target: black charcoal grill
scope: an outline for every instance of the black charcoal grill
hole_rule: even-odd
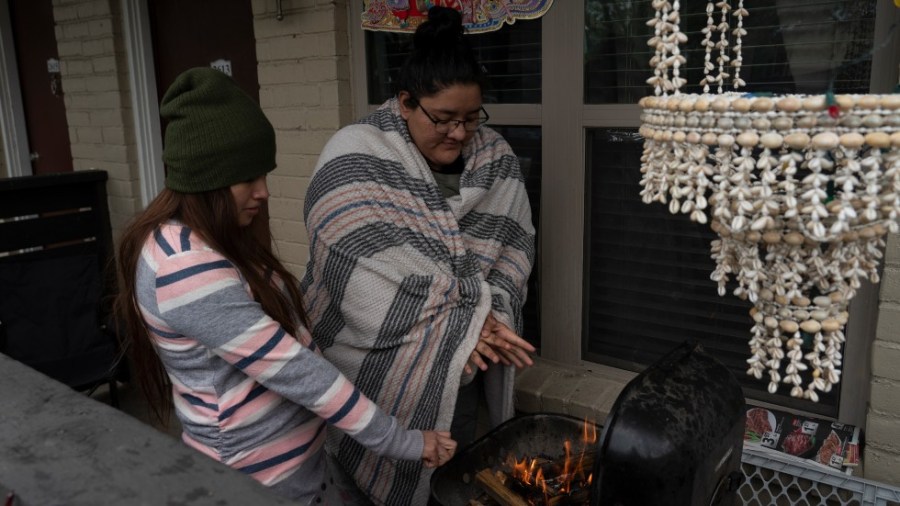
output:
[[[630,382],[619,395],[601,431],[598,443],[589,502],[591,506],[713,505],[730,506],[738,503],[737,490],[743,480],[740,470],[745,400],[737,381],[726,367],[703,351],[699,345],[687,343],[678,347]],[[483,491],[474,476],[479,470],[499,467],[510,454],[520,457],[559,454],[565,439],[580,441],[584,421],[567,415],[541,413],[517,417],[502,424],[464,449],[433,474],[431,482],[432,503],[444,506],[462,506],[481,495]]]

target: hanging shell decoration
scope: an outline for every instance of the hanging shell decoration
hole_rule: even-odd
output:
[[[656,95],[642,99],[641,135],[645,138],[641,172],[642,201],[667,203],[670,212],[687,214],[694,222],[708,223],[719,236],[710,249],[717,265],[710,278],[718,283],[718,295],[725,296],[727,282],[735,281],[734,295],[753,302],[748,375],[768,380],[768,391],[774,394],[784,384],[793,396],[818,401],[819,392],[828,392],[839,382],[848,305],[865,277],[876,284],[887,232],[897,233],[900,210],[900,95],[841,95],[827,102],[825,95],[754,96],[737,92],[723,92],[723,84],[729,77],[735,89],[745,84],[740,78],[743,19],[748,13],[740,0],[733,9],[730,1],[709,2],[703,44],[706,50],[702,94],[680,94],[684,80],[678,71],[685,61],[678,48],[688,40],[679,28],[679,1],[653,0],[656,16],[647,23],[655,29],[649,43],[657,51],[651,61],[655,73],[648,81]],[[729,56],[729,15],[736,19],[734,57]],[[718,86],[718,94],[709,94],[710,85]]]

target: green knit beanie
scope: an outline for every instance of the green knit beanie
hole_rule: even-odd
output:
[[[185,193],[198,193],[226,187],[256,178],[274,169],[276,148],[274,130],[257,103],[244,92],[230,77],[215,69],[202,67],[188,70],[178,76],[163,97],[160,108],[161,117],[168,121],[165,133],[163,159],[167,168],[165,184],[170,189]]]

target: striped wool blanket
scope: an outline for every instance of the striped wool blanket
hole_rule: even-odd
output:
[[[449,430],[463,370],[489,312],[520,334],[526,284],[534,259],[534,227],[519,162],[502,136],[483,126],[463,148],[464,167],[458,197],[443,197],[425,160],[413,142],[394,98],[357,124],[343,128],[326,144],[312,177],[305,204],[305,222],[310,238],[310,259],[302,286],[314,337],[326,356],[365,394],[408,428]],[[393,461],[375,456],[350,438],[331,430],[327,447],[375,504],[426,504],[430,474],[416,461]],[[500,420],[512,417],[512,369],[506,367],[499,396],[488,403],[501,411]]]

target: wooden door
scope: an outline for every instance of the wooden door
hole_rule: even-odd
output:
[[[168,87],[180,73],[192,67],[209,66],[216,61],[227,62],[233,79],[252,97],[258,101],[259,92],[251,0],[148,0],[159,98],[161,99]]]
[[[39,174],[73,171],[73,167],[69,134],[59,69],[59,60],[55,35],[53,12],[51,0],[9,0],[9,6],[26,126],[26,132],[32,159],[32,174]]]
[[[259,103],[259,88],[251,0],[147,0],[150,17],[158,96],[160,101],[170,85],[180,73],[190,68],[214,66],[227,71],[237,83],[250,96]],[[268,210],[264,207],[257,220],[265,224],[260,233],[268,237]]]

